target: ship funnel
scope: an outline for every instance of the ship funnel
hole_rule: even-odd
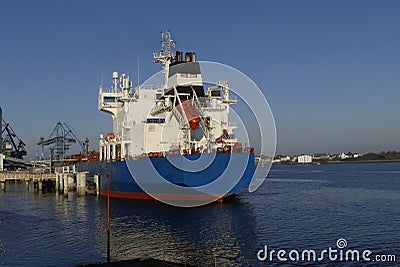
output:
[[[196,54],[194,51],[192,54],[192,62],[196,62]]]
[[[192,53],[188,52],[186,52],[185,57],[185,62],[191,62],[192,60]]]
[[[176,51],[175,62],[180,63],[178,62],[182,62],[182,52],[178,51]]]

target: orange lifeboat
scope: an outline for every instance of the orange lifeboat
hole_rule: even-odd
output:
[[[184,116],[183,113],[184,112],[189,123],[191,129],[194,130],[196,129],[201,120],[200,117],[200,115],[192,105],[190,101],[184,100],[182,100],[182,105],[178,105],[177,108],[177,109],[182,116]]]
[[[112,132],[110,132],[106,135],[105,140],[108,141],[115,138],[115,134]]]

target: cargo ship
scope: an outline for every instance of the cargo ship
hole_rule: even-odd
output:
[[[79,171],[87,171],[92,175],[100,175],[100,195],[118,198],[145,199],[156,199],[169,204],[185,202],[189,206],[218,201],[248,188],[255,173],[254,148],[244,147],[234,134],[235,126],[230,125],[229,116],[230,105],[237,103],[236,99],[231,99],[228,81],[217,81],[207,87],[208,83],[203,82],[200,62],[196,61],[196,53],[190,52],[171,51],[175,46],[170,31],[162,32],[162,50],[154,54],[154,63],[161,63],[163,84],[157,86],[145,83],[134,88],[128,75],[113,72],[111,89],[100,86],[98,94],[98,109],[112,116],[113,124],[113,131],[106,134],[101,134],[99,140],[99,160],[78,165]]]

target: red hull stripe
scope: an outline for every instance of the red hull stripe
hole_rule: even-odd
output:
[[[222,199],[227,197],[231,194],[227,195],[213,195],[213,196],[201,194],[194,194],[190,195],[180,194],[155,194],[156,197],[160,199],[168,200],[187,201],[191,201],[189,200],[196,201],[205,200],[216,201],[216,199]],[[154,198],[147,194],[142,192],[126,192],[114,191],[110,191],[110,197],[115,198],[127,199],[148,200],[154,200]],[[108,190],[100,190],[100,195],[106,197],[108,196]]]

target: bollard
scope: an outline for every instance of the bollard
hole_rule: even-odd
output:
[[[26,190],[28,193],[29,191],[29,180],[25,180]]]
[[[6,182],[4,181],[5,182],[1,182],[1,190],[5,192],[6,190]]]

